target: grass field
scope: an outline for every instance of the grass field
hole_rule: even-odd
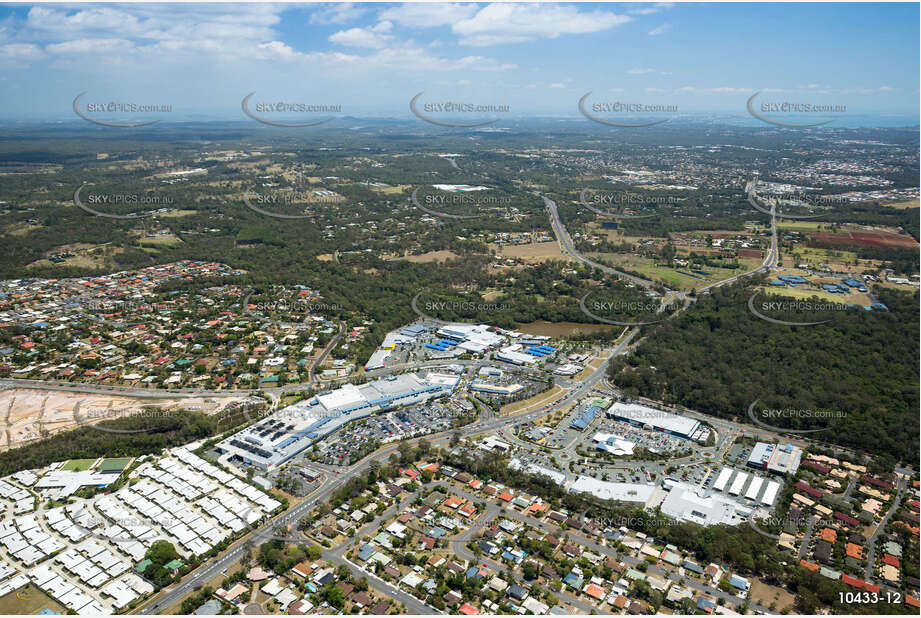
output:
[[[756,578],[752,583],[750,595],[751,600],[765,607],[771,608],[778,612],[782,612],[786,609],[792,609],[795,601],[795,596],[785,589],[775,586],[768,585]]]
[[[183,242],[176,236],[171,234],[169,235],[160,235],[150,238],[144,238],[139,241],[139,245],[160,246],[168,247],[180,245]]]
[[[502,406],[500,413],[502,416],[525,410],[529,408],[536,408],[543,404],[554,400],[562,395],[566,390],[559,386],[555,386],[549,390],[530,398]]]
[[[636,243],[642,240],[651,239],[664,242],[665,238],[658,238],[624,235],[622,231],[617,229],[603,229],[600,224],[593,222],[586,224],[586,229],[589,233],[606,236],[609,241],[616,244],[629,243]]]
[[[891,208],[902,209],[918,208],[921,200],[917,199],[909,200],[897,202],[885,203],[884,205]]]
[[[705,286],[754,269],[760,264],[761,260],[750,258],[744,258],[739,261],[743,264],[743,269],[733,269],[706,267],[702,270],[711,274],[703,275],[685,268],[677,269],[669,267],[656,265],[651,259],[629,254],[608,254],[592,253],[587,255],[602,262],[608,262],[616,266],[621,266],[627,270],[640,273],[643,277],[664,282],[668,287],[682,291],[688,291],[692,289],[699,289]],[[691,272],[695,277],[679,272],[679,270],[686,273]]]
[[[816,248],[798,246],[791,254],[801,257],[800,262],[808,263],[811,265],[817,264],[846,263],[852,264],[857,257],[855,252],[843,250],[835,250]]]
[[[434,262],[438,263],[450,260],[455,260],[461,257],[449,250],[441,250],[439,251],[431,251],[426,253],[415,255],[405,255],[401,258],[397,259],[404,259],[409,262],[414,263],[427,263]]]
[[[599,368],[605,359],[598,357],[593,357],[585,366],[583,370],[575,376],[573,377],[573,381],[578,382],[586,379]]]
[[[130,457],[123,457],[121,458],[107,458],[102,461],[99,467],[100,470],[124,470],[129,465],[132,460]]]
[[[42,227],[39,225],[32,225],[25,223],[18,223],[8,226],[4,231],[4,233],[14,236],[24,236],[33,230]]]
[[[197,214],[197,211],[195,210],[180,209],[171,211],[157,215],[160,218],[177,218],[184,217],[192,215]]]
[[[498,254],[502,257],[506,257],[519,258],[527,262],[539,262],[549,260],[574,261],[572,257],[564,254],[560,251],[558,244],[554,241],[532,243],[517,245],[504,245],[500,246],[491,244],[489,248],[496,249]]]
[[[804,300],[810,298],[817,297],[822,300],[834,303],[853,304],[864,306],[870,305],[873,302],[866,293],[855,292],[850,294],[836,294],[813,288],[801,287],[794,288],[769,286],[769,288],[762,288],[773,294]]]
[[[379,193],[388,194],[396,194],[403,193],[407,189],[411,187],[411,185],[396,185],[398,186],[375,187],[371,187],[372,190]]]
[[[812,231],[816,231],[824,229],[832,225],[826,222],[803,221],[779,219],[777,223],[778,230]]]
[[[0,615],[33,615],[46,608],[60,614],[67,614],[67,609],[31,583],[0,598]]]
[[[66,462],[60,469],[70,471],[82,471],[87,470],[95,463],[96,459],[74,459]]]
[[[578,334],[588,334],[598,332],[605,332],[618,329],[622,327],[605,324],[593,323],[559,322],[551,322],[541,320],[529,323],[519,323],[517,326],[518,330],[527,334],[540,336],[561,337],[570,336]]]

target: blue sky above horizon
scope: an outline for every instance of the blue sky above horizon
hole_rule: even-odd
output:
[[[259,100],[339,104],[345,114],[409,117],[408,101],[417,92],[426,91],[425,100],[508,105],[513,114],[576,115],[578,98],[592,90],[592,100],[674,105],[682,112],[745,113],[746,99],[760,89],[769,99],[846,105],[850,114],[919,116],[919,3],[874,4],[854,3],[703,4],[695,3],[531,4],[457,4],[68,4],[0,5],[0,117],[73,119],[71,104],[76,95],[87,90],[87,100],[173,105],[170,121],[203,118],[239,118],[241,97],[256,90]]]

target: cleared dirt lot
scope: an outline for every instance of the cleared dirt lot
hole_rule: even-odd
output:
[[[766,584],[755,578],[752,583],[750,594],[751,600],[765,607],[772,608],[781,613],[785,608],[792,608],[794,604],[795,596],[784,589]]]
[[[13,448],[40,438],[45,431],[48,435],[77,427],[79,423],[85,424],[140,413],[146,407],[154,407],[164,410],[188,409],[208,414],[215,413],[234,401],[243,401],[246,396],[213,398],[207,397],[172,398],[136,398],[110,395],[60,392],[52,390],[25,389],[0,390],[0,449]],[[79,414],[74,414],[75,405],[80,402]]]
[[[911,236],[881,232],[855,232],[842,233],[816,232],[809,234],[815,240],[824,244],[867,246],[879,246],[911,248],[916,249],[919,245]]]
[[[529,263],[533,263],[552,260],[574,261],[571,257],[563,254],[560,250],[558,244],[554,241],[532,243],[517,245],[490,245],[490,248],[496,250],[499,256],[504,257],[519,258]]]
[[[502,406],[500,414],[503,416],[528,409],[540,407],[542,405],[550,402],[561,396],[566,390],[559,386],[555,386],[551,389],[528,399],[527,399]]]
[[[442,250],[438,251],[431,251],[423,254],[411,255],[405,254],[401,257],[393,258],[396,259],[404,259],[407,261],[414,263],[425,263],[434,262],[438,263],[446,261],[459,259],[461,256],[449,250]]]

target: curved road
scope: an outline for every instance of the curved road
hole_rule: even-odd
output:
[[[548,197],[538,194],[544,201],[550,215],[551,224],[563,252],[569,254],[578,261],[607,273],[632,282],[645,288],[649,289],[656,285],[654,282],[626,273],[594,261],[584,256],[575,248],[571,237],[560,219],[556,203]],[[667,288],[667,292],[675,292]]]

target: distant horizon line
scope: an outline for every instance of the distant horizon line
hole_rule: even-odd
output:
[[[823,127],[827,129],[842,128],[873,128],[878,125],[862,124],[853,125],[855,121],[885,120],[889,123],[878,128],[921,128],[921,115],[904,112],[875,111],[871,112],[849,114],[846,118],[837,118],[834,122]],[[235,123],[257,127],[253,120],[233,114],[217,114],[206,112],[189,112],[190,116],[201,117],[167,118],[160,114],[143,114],[127,116],[120,121],[157,120],[157,125],[184,125],[198,123]],[[771,127],[745,113],[725,110],[680,112],[670,116],[667,123],[662,123],[661,128],[684,121],[723,120],[743,121],[746,126]],[[591,126],[592,121],[577,113],[534,112],[512,115],[504,114],[492,125],[476,128],[477,132],[486,132],[502,128],[502,124],[512,121],[517,123],[531,121],[577,121]],[[92,126],[91,122],[62,113],[51,116],[39,114],[22,116],[0,115],[0,123],[8,124],[35,125],[60,124]],[[357,112],[352,114],[328,117],[330,123],[364,121],[417,123],[422,127],[428,126],[409,112],[404,115],[397,116],[390,114],[379,115]],[[313,129],[332,128],[328,123],[312,127],[304,127]],[[908,121],[905,125],[896,126],[889,124],[894,121]],[[640,118],[644,116],[637,114],[623,118]]]

